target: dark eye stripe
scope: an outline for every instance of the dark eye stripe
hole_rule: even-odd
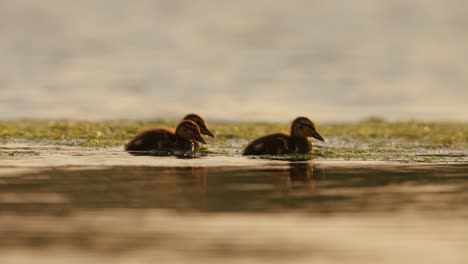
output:
[[[185,128],[187,128],[187,129],[192,131],[193,132],[197,134],[199,134],[199,133],[196,129],[192,129],[194,128],[186,125]]]
[[[202,127],[206,127],[206,123],[200,120],[194,123],[198,123],[196,124],[199,125],[200,129]]]

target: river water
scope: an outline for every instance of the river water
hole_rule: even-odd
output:
[[[262,0],[220,1],[215,0],[123,1],[18,0],[0,2],[0,119],[31,118],[117,119],[124,118],[179,118],[188,112],[198,112],[210,120],[241,121],[289,121],[299,114],[321,121],[356,120],[375,115],[393,119],[468,120],[468,74],[466,44],[468,40],[468,2],[460,0],[435,1],[373,0],[343,1],[315,1],[303,0],[281,1]]]
[[[188,112],[198,112],[209,120],[234,121],[289,121],[299,114],[320,121],[353,121],[370,116],[380,116],[391,119],[468,120],[468,74],[466,44],[468,40],[468,2],[459,0],[436,1],[370,0],[345,1],[271,0],[240,1],[190,0],[155,1],[91,0],[0,1],[0,119],[34,118],[101,119],[140,118],[179,118]],[[134,157],[118,149],[92,149],[29,145],[6,145],[0,151],[0,263],[274,263],[468,263],[468,167],[463,156],[459,162],[432,163],[311,160],[306,162],[293,162],[251,159],[235,155],[211,155],[197,159],[179,159],[171,157]]]
[[[238,156],[210,156],[193,159],[180,159],[173,157],[135,157],[117,149],[89,150],[67,147],[38,146],[20,149],[13,155],[0,156],[0,263],[152,263],[156,262],[169,263],[344,263],[466,263],[468,243],[468,167],[466,163],[434,163],[316,160],[301,162],[294,162],[254,159]]]

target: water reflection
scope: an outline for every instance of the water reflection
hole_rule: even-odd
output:
[[[74,169],[49,169],[41,172],[5,177],[0,181],[0,211],[5,212],[39,213],[65,215],[81,209],[130,208],[128,209],[161,208],[182,211],[227,212],[261,212],[294,211],[320,213],[361,212],[413,209],[421,211],[463,209],[468,199],[466,192],[468,185],[467,165],[451,165],[435,167],[427,166],[419,168],[408,166],[399,167],[351,168],[314,167],[312,162],[290,162],[268,167],[244,167],[240,168],[226,167],[125,167]]]
[[[313,171],[312,167],[309,163],[301,162],[291,162],[289,165],[289,175],[291,179],[291,181],[300,181],[307,182],[312,180],[313,178]]]
[[[376,263],[393,263],[395,259],[402,263],[409,263],[426,256],[425,263],[440,263],[448,259],[466,255],[466,218],[468,210],[468,165],[349,167],[316,166],[309,162],[285,162],[263,167],[124,167],[100,168],[52,168],[37,172],[24,171],[19,174],[1,175],[0,183],[0,263],[15,263],[25,257],[47,261],[58,256],[66,262],[82,263],[82,252],[96,253],[86,263],[131,263],[157,259],[167,262],[225,263],[227,259],[236,264],[239,260],[258,263],[272,263],[280,257],[295,263],[320,262],[325,259],[327,263]],[[420,252],[436,252],[431,257]],[[15,261],[4,261],[6,254]],[[440,240],[448,245],[441,247]]]

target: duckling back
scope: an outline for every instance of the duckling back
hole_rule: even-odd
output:
[[[242,154],[243,155],[279,155],[284,154],[303,153],[307,153],[311,151],[312,147],[311,143],[306,138],[298,137],[293,137],[283,133],[277,133],[258,138],[247,145]]]
[[[162,128],[158,129],[151,129],[145,130],[139,133],[130,140],[125,146],[125,151],[139,151],[162,150],[168,150],[168,151],[172,149],[176,140],[176,136],[174,132],[169,129]]]

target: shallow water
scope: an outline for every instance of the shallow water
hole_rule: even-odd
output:
[[[324,263],[407,263],[416,261],[427,263],[463,263],[467,262],[468,230],[466,223],[468,216],[468,167],[467,163],[433,164],[388,162],[324,161],[293,162],[250,159],[242,157],[211,157],[189,160],[170,157],[135,157],[119,151],[73,151],[46,147],[50,157],[34,156],[1,157],[0,176],[0,262],[5,263],[99,263],[111,261],[115,263],[152,262],[156,260],[167,263],[239,263],[243,262],[274,263],[290,262],[307,263],[313,261]]]
[[[335,214],[344,212],[362,214],[374,212],[410,211],[414,213],[429,214],[436,213],[467,214],[468,197],[465,193],[468,187],[468,166],[464,164],[441,165],[381,164],[360,164],[339,166],[325,163],[297,162],[281,162],[259,167],[251,166],[240,166],[226,167],[222,166],[146,167],[121,166],[111,167],[59,167],[39,169],[35,172],[22,172],[11,175],[3,175],[1,184],[3,212],[48,214],[52,212],[66,215],[82,209],[142,209],[146,208],[175,210],[181,212],[230,212],[285,213],[298,212],[320,214],[328,213]],[[34,204],[44,204],[37,208]]]

